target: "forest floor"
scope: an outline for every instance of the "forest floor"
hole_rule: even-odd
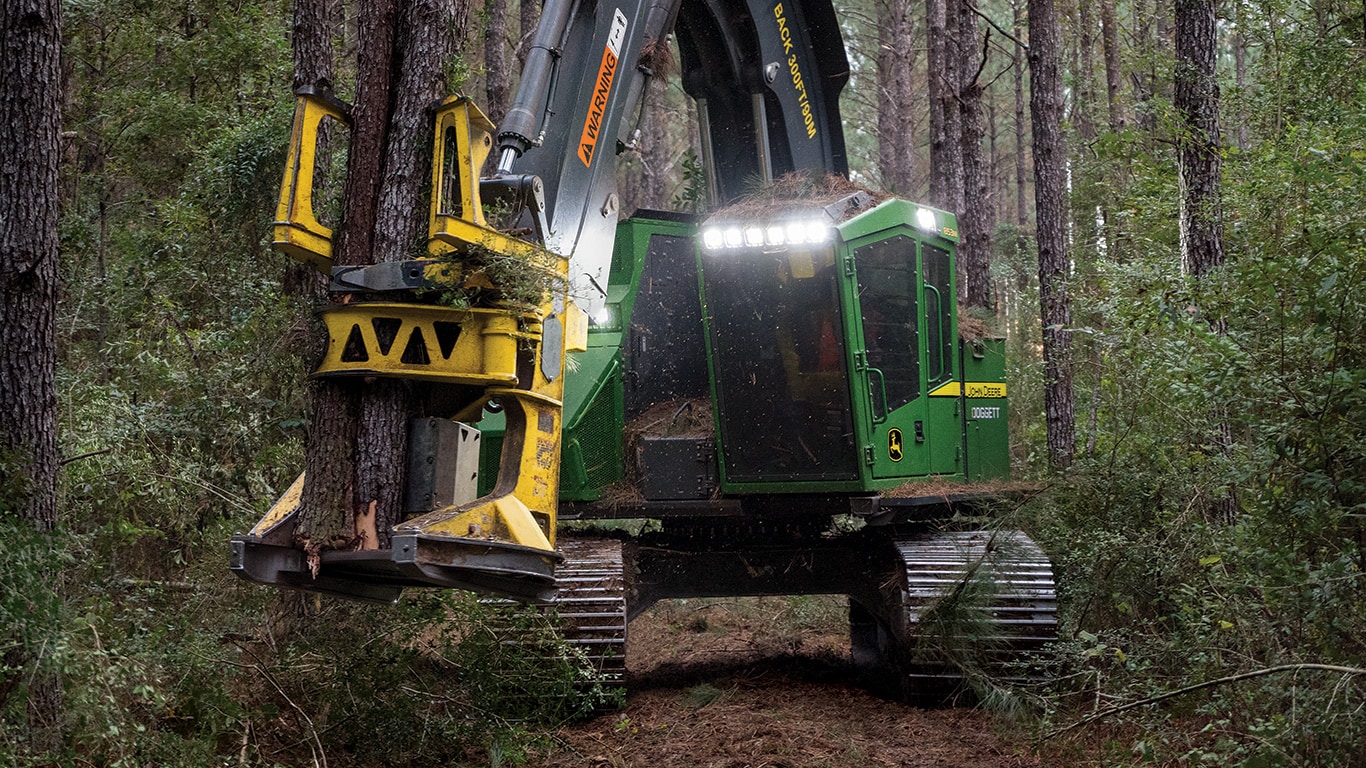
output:
[[[529,764],[541,768],[588,766],[595,768],[810,768],[844,766],[1034,767],[1070,764],[1066,757],[1033,752],[1028,728],[981,710],[964,708],[922,709],[878,698],[860,687],[850,662],[845,603],[837,597],[665,601],[632,622],[626,707],[560,730],[556,746]]]

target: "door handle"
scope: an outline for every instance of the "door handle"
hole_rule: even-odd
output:
[[[867,369],[870,374],[869,380],[871,415],[874,424],[880,424],[886,422],[888,415],[887,410],[887,398],[885,390],[885,376],[878,368],[870,366]],[[877,374],[877,386],[874,388],[871,374]],[[878,412],[877,402],[880,398],[881,405],[881,416]]]

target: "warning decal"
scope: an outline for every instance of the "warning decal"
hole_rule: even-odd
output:
[[[615,9],[614,15],[595,84],[590,104],[579,143],[578,156],[585,166],[591,167],[592,161],[600,136],[607,104],[618,68],[621,47],[625,37],[627,26],[627,18],[620,9]]]

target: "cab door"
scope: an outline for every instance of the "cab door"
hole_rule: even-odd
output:
[[[963,397],[958,358],[960,352],[957,329],[954,252],[933,241],[921,243],[921,318],[923,325],[923,353],[926,389],[929,397],[928,420],[925,426],[927,443],[933,448],[930,460],[930,473],[938,475],[954,475],[963,472]]]
[[[866,437],[862,457],[873,478],[919,477],[932,472],[927,369],[923,346],[926,333],[920,274],[918,240],[907,232],[882,233],[851,244],[852,277],[852,305],[848,317],[853,358],[855,401]]]

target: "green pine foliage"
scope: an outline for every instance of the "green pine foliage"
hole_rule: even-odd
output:
[[[1307,663],[1366,668],[1366,297],[1366,210],[1360,194],[1366,177],[1366,116],[1360,109],[1366,77],[1359,14],[1328,35],[1310,19],[1262,19],[1247,28],[1269,34],[1251,68],[1257,85],[1224,101],[1226,142],[1246,120],[1252,140],[1246,150],[1227,149],[1224,166],[1227,265],[1199,282],[1181,275],[1176,226],[1177,183],[1173,150],[1136,130],[1102,136],[1081,164],[1099,183],[1077,188],[1073,210],[1109,210],[1111,242],[1080,256],[1073,311],[1078,321],[1078,446],[1090,446],[1035,505],[1038,522],[1060,574],[1066,628],[1052,716],[1057,723],[1196,683],[1274,666]],[[1247,766],[1360,765],[1366,758],[1366,675],[1302,670],[1224,684],[1109,718],[1091,734],[1110,734],[1115,750],[1100,762]],[[1230,522],[1213,513],[1231,493],[1237,514]],[[1226,420],[1230,441],[1220,444],[1214,418]],[[1166,116],[1160,98],[1153,103],[1161,134]]]

